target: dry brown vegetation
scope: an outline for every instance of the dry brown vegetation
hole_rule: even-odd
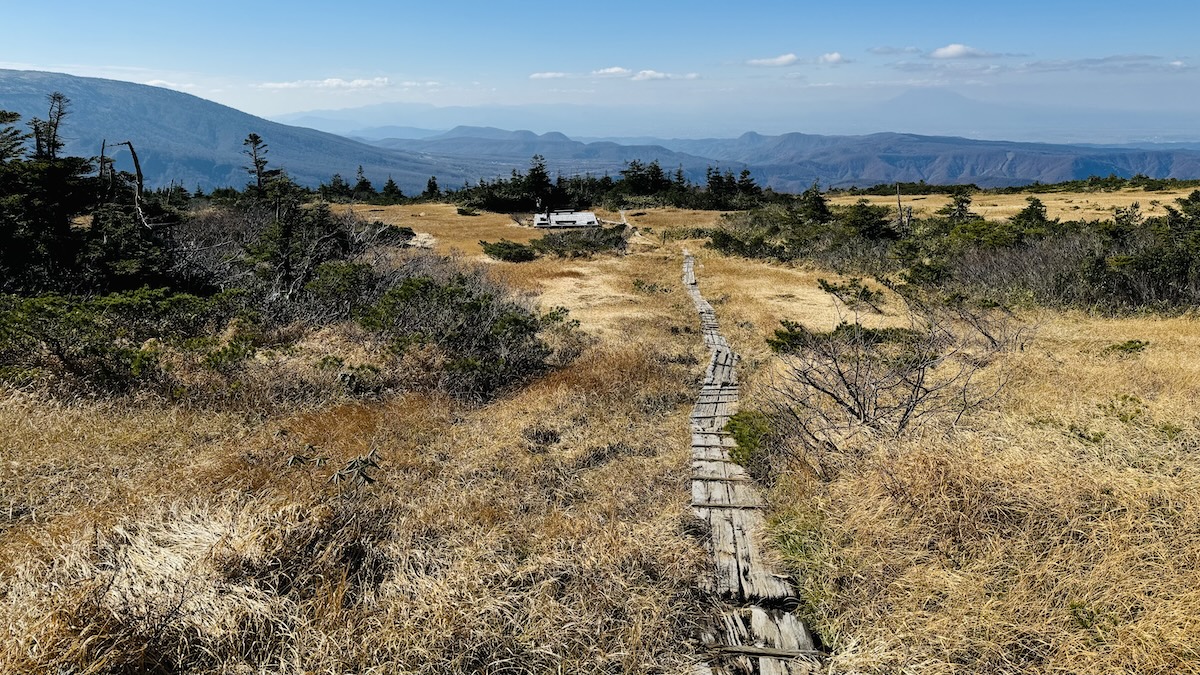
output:
[[[150,402],[62,402],[7,391],[0,408],[0,619],[8,628],[0,639],[0,672],[685,672],[697,661],[696,624],[708,613],[707,600],[693,588],[704,562],[699,542],[689,535],[687,413],[702,366],[690,305],[675,286],[678,258],[663,254],[573,261],[569,275],[551,263],[528,268],[496,263],[494,273],[577,310],[587,336],[583,352],[574,362],[499,400],[475,407],[433,394],[407,394],[379,403],[334,404],[288,413],[248,407],[217,413]],[[443,244],[475,242],[484,236],[447,225],[427,228]],[[630,278],[658,279],[662,289],[636,291]],[[575,273],[591,280],[587,294],[569,292]]]
[[[1048,218],[1067,220],[1111,220],[1117,208],[1125,208],[1136,202],[1146,216],[1166,215],[1164,206],[1171,205],[1179,198],[1185,197],[1195,190],[1186,189],[1149,192],[1139,189],[1124,189],[1107,192],[1047,192],[1034,195],[1045,204]],[[977,194],[970,210],[990,220],[1002,220],[1012,217],[1027,206],[1028,194]],[[902,196],[902,205],[913,208],[914,217],[928,217],[951,202],[947,195]],[[896,197],[836,195],[829,198],[830,205],[851,205],[863,198],[873,204],[895,208]]]
[[[662,229],[711,226],[717,214],[654,209],[628,219],[651,232],[634,236],[628,256],[489,264],[492,275],[549,308],[567,306],[587,339],[577,360],[496,401],[475,407],[430,393],[276,414],[253,409],[189,410],[152,402],[61,402],[5,391],[0,408],[0,619],[0,672],[122,673],[135,672],[686,672],[699,658],[696,625],[711,609],[693,585],[707,561],[689,530],[687,416],[704,357],[690,303],[679,287],[680,246],[698,254],[700,284],[742,360],[748,407],[764,404],[780,362],[764,342],[783,318],[828,330],[848,311],[816,286],[823,271],[724,257],[688,242],[659,239]],[[1194,318],[1109,318],[1046,312],[1020,318],[1038,327],[1033,341],[994,364],[1010,373],[1004,394],[954,427],[931,425],[898,441],[868,440],[827,481],[784,469],[771,489],[773,534],[799,585],[808,619],[830,649],[829,672],[914,673],[1200,672],[1200,453],[1200,426],[1193,411],[1200,392],[1200,336]],[[541,234],[499,215],[459,216],[451,205],[353,207],[364,215],[428,234],[435,249],[483,261],[478,240],[528,241]],[[864,323],[904,323],[896,302]]]
[[[938,423],[897,440],[865,438],[846,451],[841,471],[822,481],[803,471],[782,471],[772,493],[775,537],[798,578],[812,625],[831,648],[831,667],[838,672],[993,673],[1111,672],[1200,673],[1200,494],[1194,487],[1200,471],[1200,427],[1193,408],[1200,391],[1200,334],[1195,317],[1102,319],[1082,313],[1045,313],[1020,317],[1037,328],[1032,341],[988,368],[1005,370],[1010,378],[1001,397],[952,426]],[[762,346],[780,318],[794,318],[814,330],[830,330],[847,312],[814,286],[817,273],[708,256],[700,272],[712,294],[737,299],[718,306],[735,347],[751,355],[747,406],[765,405],[779,376],[778,360]],[[877,322],[899,319],[899,302],[886,305],[887,316],[868,317]]]

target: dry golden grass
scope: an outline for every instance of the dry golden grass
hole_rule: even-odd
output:
[[[719,223],[722,214],[721,212],[671,208],[658,208],[654,209],[634,209],[626,212],[627,223],[640,228],[651,228],[651,237],[663,229],[679,228],[713,227]]]
[[[698,255],[700,284],[742,360],[749,406],[761,401],[778,362],[763,342],[784,318],[830,329],[847,313],[815,285],[824,272],[723,257],[689,242],[658,240],[660,228],[711,226],[716,214],[654,210],[628,220],[652,233],[634,240],[633,255],[489,264],[493,275],[550,307],[566,306],[589,338],[577,361],[506,397],[476,408],[426,394],[291,412],[195,412],[149,403],[59,403],[9,393],[0,404],[0,607],[0,672],[566,672],[684,672],[698,659],[695,624],[710,610],[692,585],[707,561],[688,534],[688,412],[705,358],[691,304],[679,285],[682,246]],[[772,491],[774,536],[797,577],[813,625],[832,648],[830,672],[925,673],[1200,672],[1200,490],[1200,430],[1193,410],[1200,395],[1200,332],[1194,319],[1110,318],[1043,313],[1035,342],[1003,360],[1013,377],[996,404],[951,429],[933,428],[903,441],[863,446],[864,457],[826,483],[785,474]],[[452,206],[422,205],[366,213],[434,236],[437,249],[479,258],[478,239],[526,241],[541,234],[499,216],[457,217]],[[380,459],[372,484],[330,483],[333,474],[375,449]],[[1109,349],[1132,338],[1150,342],[1140,354]],[[869,322],[903,322],[891,303]]]
[[[772,492],[776,538],[798,577],[814,628],[831,647],[834,672],[913,673],[1200,672],[1200,493],[1194,486],[1200,471],[1200,424],[1193,410],[1200,393],[1200,326],[1195,318],[1099,318],[1080,314],[1047,312],[1023,319],[1039,325],[1034,342],[997,363],[1012,375],[1005,392],[992,406],[963,420],[957,428],[931,427],[900,441],[865,442],[855,450],[865,455],[826,483],[798,474],[785,474]],[[747,407],[766,401],[769,381],[780,372],[761,340],[780,318],[796,319],[813,329],[827,329],[841,318],[835,303],[817,288],[815,272],[708,255],[699,272],[705,293],[731,299],[717,307],[734,347],[746,353]],[[1140,354],[1113,348],[1131,339],[1150,342]],[[899,320],[899,309],[888,304],[885,317],[869,316],[876,321]]]
[[[409,227],[419,234],[429,235],[433,249],[444,254],[458,253],[485,261],[492,260],[482,254],[479,240],[494,242],[503,239],[520,243],[527,243],[544,235],[545,231],[517,224],[510,215],[482,212],[475,216],[457,215],[456,205],[427,203],[404,206],[375,206],[358,204],[345,206],[334,206],[333,209],[349,209],[368,220],[376,220],[392,225]],[[620,222],[619,214],[599,209],[594,211],[600,219]],[[424,238],[417,243],[429,241]]]
[[[698,659],[697,624],[710,610],[693,586],[705,562],[699,543],[686,533],[689,512],[687,415],[703,365],[690,304],[677,286],[678,258],[652,255],[518,266],[497,262],[495,273],[576,311],[592,338],[577,361],[500,400],[475,408],[425,394],[294,412],[193,413],[154,403],[56,403],[11,393],[0,404],[0,451],[0,620],[9,627],[0,638],[0,672],[687,672]],[[336,472],[374,449],[379,456],[373,483],[329,482]],[[443,242],[492,237],[445,224]],[[670,291],[635,291],[632,279],[655,279]],[[594,279],[589,292],[574,293],[572,270]]]
[[[1144,215],[1165,215],[1164,206],[1174,204],[1175,199],[1191,195],[1192,189],[1151,192],[1134,189],[1125,189],[1111,192],[1058,192],[1038,194],[985,194],[973,195],[972,211],[989,219],[1000,220],[1009,218],[1028,205],[1027,198],[1034,195],[1045,204],[1048,217],[1069,220],[1111,219],[1116,209],[1128,207],[1137,201]],[[903,196],[901,200],[904,207],[912,207],[915,216],[928,216],[949,203],[949,198],[943,195]],[[895,209],[896,197],[836,195],[829,199],[830,205],[850,205],[862,199]]]

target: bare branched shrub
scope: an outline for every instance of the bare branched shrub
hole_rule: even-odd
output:
[[[771,422],[766,445],[767,461],[794,464],[820,478],[830,478],[847,462],[862,456],[870,442],[897,438],[936,419],[952,427],[965,414],[992,399],[1004,384],[1004,372],[984,372],[1000,353],[1017,345],[1023,334],[997,313],[958,309],[937,312],[911,306],[907,328],[870,328],[862,325],[856,316],[828,333],[812,333],[795,323],[785,323],[785,329],[777,332],[776,348],[783,352],[783,371],[772,384]]]

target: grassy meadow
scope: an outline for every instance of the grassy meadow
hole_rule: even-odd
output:
[[[1152,192],[1131,188],[1109,191],[1075,192],[1043,192],[1035,194],[1045,205],[1048,218],[1067,220],[1095,220],[1111,219],[1117,208],[1123,208],[1138,203],[1142,213],[1148,216],[1156,216],[1165,214],[1164,206],[1172,204],[1175,199],[1188,196],[1194,189],[1163,190]],[[978,196],[973,205],[973,210],[988,219],[995,220],[1010,218],[1027,206],[1027,193],[986,193]],[[951,202],[947,195],[903,195],[900,200],[903,206],[912,208],[914,217],[930,216]],[[872,204],[894,208],[896,204],[896,196],[858,195],[831,195],[829,201],[831,205],[849,206],[863,198]]]
[[[788,369],[766,341],[785,318],[824,331],[854,312],[817,286],[839,276],[810,266],[731,257],[663,235],[668,229],[714,227],[721,214],[666,208],[627,213],[635,232],[626,253],[506,264],[483,256],[479,240],[527,242],[541,234],[502,215],[460,216],[451,204],[334,207],[418,232],[417,244],[488,268],[488,274],[546,310],[564,306],[577,324],[570,362],[488,403],[465,403],[435,392],[396,394],[377,401],[330,401],[289,410],[246,403],[212,409],[145,398],[57,399],[0,388],[0,619],[0,672],[427,673],[505,672],[686,673],[704,656],[696,636],[713,608],[695,584],[708,565],[690,516],[688,414],[707,360],[692,307],[679,282],[683,247],[697,254],[699,282],[742,360],[743,410],[767,405]],[[957,420],[937,419],[898,439],[860,436],[831,476],[780,468],[769,487],[770,538],[803,597],[802,614],[829,650],[828,673],[1200,673],[1200,425],[1194,412],[1200,393],[1200,326],[1193,315],[1103,317],[1076,311],[1024,309],[1011,319],[1027,329],[1025,341],[980,368],[980,377],[1006,381],[1001,393]],[[1118,197],[1152,210],[1147,193],[1041,194],[1052,217],[1109,217]],[[882,289],[885,299],[864,325],[905,325],[902,302]],[[1024,206],[1024,195],[985,195],[974,206],[989,218]],[[354,332],[332,329],[327,337],[354,348]],[[935,211],[943,198],[932,196],[916,203]]]

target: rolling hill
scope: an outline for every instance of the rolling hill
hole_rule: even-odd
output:
[[[539,135],[529,131],[510,131],[489,127],[460,126],[438,135],[423,139],[390,138],[371,142],[381,147],[419,153],[432,156],[484,159],[515,162],[526,161],[535,154],[543,156],[554,169],[566,173],[614,173],[631,160],[646,162],[657,161],[669,172],[680,166],[693,181],[702,179],[707,168],[715,163],[711,158],[670,150],[660,145],[643,144],[629,145],[607,142],[585,143],[571,139],[562,133],[552,132]],[[740,170],[745,167],[744,161],[721,162],[723,168]]]
[[[1034,182],[1051,183],[1112,174],[1128,177],[1139,173],[1158,178],[1200,178],[1200,152],[1184,149],[1154,150],[996,141],[895,133],[882,133],[859,136],[824,136],[795,133],[773,136],[748,133],[736,139],[661,140],[657,142],[671,150],[710,157],[722,164],[736,162],[747,164],[773,188],[786,191],[801,190],[819,179],[823,185],[835,187],[921,180],[935,184],[974,183],[984,187],[1012,186]]]
[[[111,143],[129,140],[135,144],[149,184],[159,186],[177,182],[187,187],[241,186],[247,182],[242,142],[249,132],[258,133],[268,144],[270,166],[284,168],[297,183],[314,186],[338,172],[351,179],[360,164],[369,178],[381,184],[390,174],[406,192],[420,191],[432,174],[447,184],[459,183],[490,167],[416,156],[409,153],[371,146],[336,135],[273,122],[178,91],[127,82],[43,72],[0,70],[0,108],[20,113],[24,119],[46,115],[46,96],[55,90],[64,93],[72,102],[62,131],[68,153],[84,156],[98,155],[102,139]],[[131,167],[127,154],[116,158],[120,168]]]
[[[97,154],[102,140],[134,142],[151,186],[175,182],[190,187],[240,186],[247,181],[242,142],[249,132],[259,133],[270,146],[270,165],[284,168],[298,183],[314,186],[338,172],[349,180],[361,164],[367,177],[378,185],[391,175],[408,194],[422,190],[431,175],[447,186],[507,175],[513,169],[525,169],[534,154],[544,155],[552,174],[615,174],[631,161],[657,161],[669,172],[680,166],[692,181],[701,181],[709,165],[736,172],[748,167],[760,183],[781,191],[800,191],[817,181],[828,187],[860,186],[897,181],[924,181],[937,184],[970,183],[991,187],[1081,179],[1093,175],[1146,175],[1159,178],[1200,178],[1200,150],[1178,145],[1147,148],[1029,143],[896,133],[844,136],[792,133],[770,136],[750,132],[736,138],[692,139],[640,138],[628,143],[610,140],[578,141],[558,132],[509,131],[492,127],[461,126],[442,133],[411,125],[422,121],[397,118],[377,130],[390,129],[407,138],[386,138],[367,141],[274,122],[178,91],[132,83],[43,72],[0,70],[0,108],[18,112],[26,118],[46,115],[46,94],[60,90],[73,101],[64,129],[68,152],[87,156]],[[338,118],[347,129],[355,128],[352,111],[343,111]],[[297,114],[295,119],[325,119]]]

